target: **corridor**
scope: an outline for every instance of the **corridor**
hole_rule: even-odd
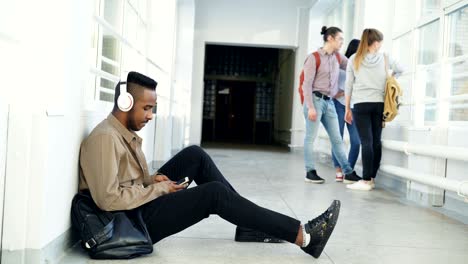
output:
[[[429,208],[424,208],[411,203],[397,195],[383,189],[378,180],[376,189],[370,192],[359,192],[346,189],[343,184],[334,182],[334,170],[330,167],[321,163],[317,171],[327,181],[322,185],[308,184],[303,181],[303,157],[301,152],[288,152],[273,148],[255,149],[227,149],[211,147],[206,149],[222,172],[242,195],[262,206],[275,210],[304,221],[309,220],[323,211],[334,198],[342,201],[342,207],[338,224],[323,253],[319,259],[314,259],[291,244],[241,243],[233,241],[235,226],[216,216],[212,216],[198,224],[162,241],[154,246],[154,254],[135,259],[130,263],[192,263],[214,264],[223,263],[324,263],[345,264],[356,263],[363,264],[396,263],[400,264],[413,263],[437,264],[442,263],[465,263],[468,258],[468,225],[448,217]],[[128,263],[128,261],[102,261],[90,260],[84,251],[77,244],[60,262],[65,264],[94,263]]]

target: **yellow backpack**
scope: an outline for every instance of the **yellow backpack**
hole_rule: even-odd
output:
[[[384,55],[385,59],[385,69],[387,78],[386,79],[385,92],[384,99],[384,103],[383,122],[389,122],[393,120],[397,116],[399,107],[401,106],[400,98],[402,95],[401,87],[394,77],[393,75],[388,75],[388,64],[387,57],[388,56]]]

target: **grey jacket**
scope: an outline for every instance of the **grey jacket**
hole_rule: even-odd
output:
[[[358,71],[355,70],[354,63],[355,55],[351,56],[348,62],[346,74],[345,91],[345,95],[350,96],[351,98],[351,105],[367,102],[384,102],[384,92],[386,79],[385,68],[385,61],[383,53],[376,53],[372,54],[367,54],[360,66]],[[391,58],[390,56],[386,55],[388,59],[388,68],[397,76],[401,74],[405,70],[403,66]]]

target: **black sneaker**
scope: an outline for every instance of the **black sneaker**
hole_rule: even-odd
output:
[[[251,229],[238,226],[237,225],[235,236],[235,241],[240,242],[255,242],[274,243],[282,243],[286,241],[284,241],[262,232]]]
[[[344,183],[347,184],[351,184],[356,182],[360,180],[362,180],[362,178],[357,175],[355,171],[352,171],[354,172],[345,175],[344,179]]]
[[[312,171],[307,172],[305,179],[305,182],[320,184],[325,182],[325,180],[319,176],[317,174],[316,170],[312,170]]]
[[[306,247],[300,247],[303,251],[311,255],[315,258],[318,258],[321,254],[328,240],[336,225],[337,220],[339,215],[340,207],[340,200],[334,200],[328,209],[323,213],[319,216],[304,225],[306,232],[311,235],[311,240]]]

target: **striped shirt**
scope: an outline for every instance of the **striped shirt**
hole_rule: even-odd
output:
[[[327,54],[321,47],[318,51],[320,58],[320,66],[316,74],[316,61],[313,54],[309,55],[304,65],[304,76],[303,91],[305,104],[309,108],[313,107],[312,92],[317,91],[327,96],[334,97],[338,92],[338,80],[340,68],[346,70],[348,59],[340,53],[339,55],[341,59],[341,64],[338,63],[335,53]]]

